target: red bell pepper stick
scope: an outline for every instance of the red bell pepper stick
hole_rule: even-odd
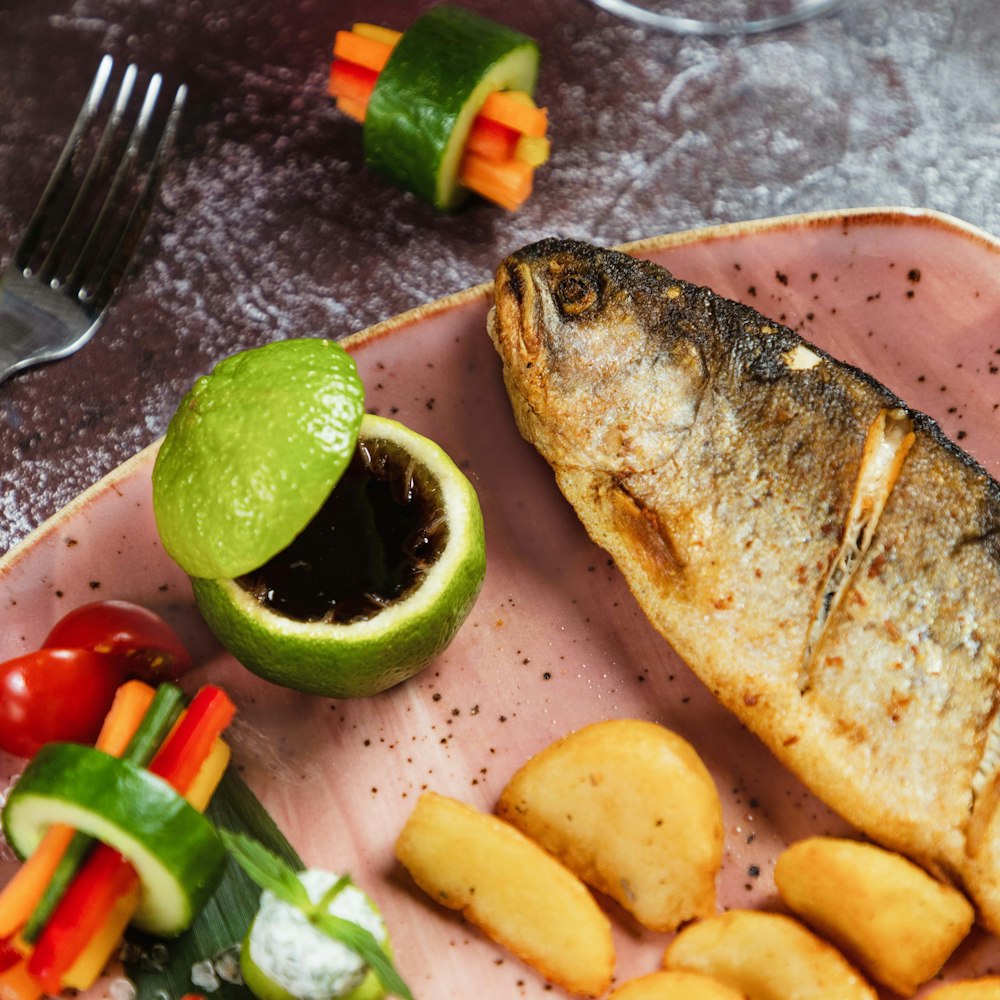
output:
[[[378,75],[375,71],[348,61],[337,59],[331,65],[328,92],[335,97],[345,97],[366,105],[374,88]]]
[[[0,940],[0,972],[3,972],[17,964],[23,957],[19,951],[10,942],[10,938]]]
[[[131,890],[138,876],[131,864],[114,849],[98,843],[59,903],[38,939],[28,963],[28,970],[47,993],[56,994],[61,988],[61,980],[122,894]],[[223,690],[207,685],[199,691],[176,726],[149,765],[149,770],[159,775],[180,793],[185,793],[219,737],[234,715],[235,707]]]
[[[150,762],[148,769],[170,783],[181,795],[186,793],[217,739],[231,721],[235,712],[234,704],[222,689],[208,685],[199,690],[176,727]]]
[[[54,995],[60,993],[62,977],[85,947],[105,914],[119,897],[129,890],[137,877],[133,866],[111,847],[98,844],[77,876],[70,885],[39,938],[28,962],[28,970],[47,994]]]

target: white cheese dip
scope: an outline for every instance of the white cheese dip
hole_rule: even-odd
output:
[[[368,967],[357,953],[315,928],[299,909],[280,900],[268,891],[264,891],[249,937],[250,958],[262,972],[299,1000],[328,1000],[342,996],[359,985],[365,977]],[[383,947],[387,940],[387,931],[383,920],[371,901],[363,891],[352,884],[345,887],[334,897],[326,912],[355,923],[371,932]],[[297,874],[312,901],[317,903],[340,876],[320,870],[311,869]]]

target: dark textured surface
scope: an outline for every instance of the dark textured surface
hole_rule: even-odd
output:
[[[253,0],[236,6],[219,0],[12,0],[0,7],[0,264],[9,260],[103,51],[191,86],[190,108],[155,220],[130,279],[94,341],[72,358],[27,372],[0,387],[0,553],[84,488],[162,433],[183,391],[218,359],[243,347],[294,335],[342,336],[411,307],[488,279],[496,263],[513,248],[552,233],[606,244],[696,226],[812,210],[877,204],[933,207],[1000,234],[1000,137],[993,98],[1000,71],[1000,20],[994,0],[897,0],[855,0],[840,15],[773,35],[742,39],[685,39],[642,31],[575,0],[513,6],[494,0],[470,0],[467,6],[536,36],[544,53],[538,98],[549,107],[554,158],[538,175],[535,197],[515,216],[478,202],[448,217],[389,187],[363,166],[359,128],[336,113],[325,94],[329,46],[336,30],[362,18],[402,28],[427,4]]]

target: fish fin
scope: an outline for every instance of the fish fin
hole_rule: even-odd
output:
[[[807,638],[799,680],[800,692],[805,693],[808,689],[814,660],[822,637],[849,588],[854,575],[871,545],[879,519],[898,478],[906,457],[915,440],[912,417],[903,409],[883,409],[871,424],[866,439],[855,482],[854,494],[841,533],[841,542],[817,596]]]
[[[613,531],[627,541],[630,552],[638,560],[647,576],[653,580],[666,581],[679,577],[684,566],[668,529],[656,512],[643,506],[621,482],[613,484],[609,492],[609,503],[613,524]]]

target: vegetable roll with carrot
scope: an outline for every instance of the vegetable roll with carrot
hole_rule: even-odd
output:
[[[337,33],[328,89],[342,112],[363,124],[366,161],[395,184],[409,190],[442,209],[454,210],[471,191],[510,210],[517,210],[531,194],[535,169],[548,160],[547,115],[532,99],[540,63],[537,43],[527,36],[457,7],[442,5],[427,11],[404,33],[364,22]]]

